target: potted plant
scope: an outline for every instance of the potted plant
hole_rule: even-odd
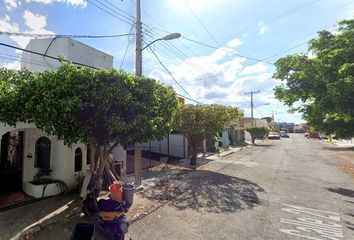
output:
[[[53,196],[61,193],[67,191],[67,186],[64,181],[57,179],[53,179],[51,174],[53,170],[49,169],[39,169],[39,170],[31,182],[25,182],[24,185],[23,190],[29,195],[38,198],[42,198],[50,196]]]

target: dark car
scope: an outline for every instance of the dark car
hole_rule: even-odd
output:
[[[280,133],[281,137],[285,138],[289,138],[289,137],[288,133],[284,131],[280,131]]]

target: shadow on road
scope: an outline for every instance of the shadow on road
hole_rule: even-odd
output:
[[[341,188],[325,188],[329,191],[332,192],[348,197],[354,197],[354,191],[352,190]]]
[[[271,144],[255,144],[252,146],[257,147],[271,147],[275,145]]]
[[[250,209],[257,205],[261,204],[261,202],[257,195],[257,192],[265,192],[262,188],[256,184],[245,179],[230,176],[219,173],[204,170],[190,171],[192,170],[187,170],[172,179],[162,181],[153,188],[144,192],[143,196],[153,200],[170,200],[169,204],[181,210],[188,209],[199,211],[216,212],[216,213],[227,212],[233,212],[245,209]]]
[[[343,152],[354,151],[354,147],[338,147],[332,146],[334,147],[330,147],[324,146],[326,147],[322,147],[322,149],[335,152]]]

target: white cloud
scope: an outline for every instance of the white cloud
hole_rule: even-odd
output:
[[[87,2],[85,1],[87,0],[26,0],[26,2],[35,2],[43,4],[51,4],[55,2],[64,3],[68,5],[75,6],[86,7]]]
[[[3,67],[9,69],[20,70],[20,62],[18,61],[12,61],[14,62],[10,62],[2,63],[1,67]]]
[[[259,62],[256,64],[245,67],[243,71],[242,72],[243,75],[248,75],[256,73],[262,73],[267,71],[267,67],[265,63],[261,62]]]
[[[229,47],[234,48],[239,46],[243,43],[238,39],[234,39],[230,41],[227,43],[228,48]]]
[[[262,22],[261,21],[258,25],[258,35],[262,35],[268,32],[269,32],[269,28]]]
[[[17,0],[4,0],[5,6],[8,11],[11,11],[16,8],[20,5],[21,5],[21,2]]]
[[[261,93],[254,97],[255,105],[260,106],[259,111],[274,107],[286,111],[286,110],[280,102],[274,98],[273,89],[277,82],[272,76],[271,70],[265,63],[253,63],[243,58],[228,53],[227,51],[236,51],[230,47],[238,45],[236,40],[232,43],[227,43],[226,46],[212,52],[208,55],[190,58],[178,65],[172,64],[167,66],[177,81],[185,88],[192,98],[207,104],[219,104],[239,107],[245,110],[247,116],[250,112],[250,96],[243,93],[245,92],[261,90]],[[152,61],[147,61],[149,68],[153,69],[150,73],[150,77],[161,80],[164,84],[173,86],[178,93],[187,96],[184,92],[174,81],[170,75],[165,72],[162,68],[150,65]],[[262,106],[267,103],[271,104],[271,106]],[[167,63],[167,59],[162,59],[163,62]],[[145,57],[149,57],[147,53]]]
[[[26,10],[23,15],[24,22],[25,24],[30,30],[26,31],[22,31],[26,33],[45,34],[54,34],[54,32],[46,29],[46,25],[47,25],[45,16],[33,13],[28,10]],[[0,19],[0,31],[11,32],[20,32],[20,30],[19,25],[15,22],[13,22],[9,16],[5,15],[4,19]],[[32,37],[25,37],[9,36],[9,38],[16,42],[16,44],[22,48],[26,47],[31,38]]]
[[[23,18],[26,25],[32,30],[36,30],[43,29],[46,25],[46,17],[42,15],[32,13],[31,11],[27,10],[26,9],[23,15]]]

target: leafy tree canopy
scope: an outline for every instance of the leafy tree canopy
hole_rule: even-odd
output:
[[[0,121],[13,125],[18,121],[26,120],[35,123],[37,127],[52,135],[56,135],[67,144],[80,142],[104,145],[114,142],[125,144],[146,141],[150,139],[159,139],[166,135],[171,129],[171,122],[178,103],[174,92],[152,79],[144,77],[138,77],[122,71],[113,70],[95,70],[87,68],[78,68],[71,64],[64,64],[56,71],[47,71],[40,73],[32,73],[28,71],[16,71],[1,69],[0,74],[0,86],[1,90],[0,102],[7,108],[2,108],[0,114]]]
[[[110,152],[115,144],[119,143],[123,145],[146,141],[152,139],[162,139],[171,129],[172,120],[178,105],[177,97],[172,89],[165,87],[156,81],[145,77],[139,77],[119,70],[95,70],[88,68],[78,68],[71,64],[65,63],[57,70],[35,73],[28,71],[19,71],[0,69],[0,121],[14,126],[18,122],[31,122],[48,134],[55,135],[66,144],[81,142],[89,144],[92,148],[94,159],[93,168],[95,172],[96,187],[100,189],[100,181]]]
[[[239,109],[231,107],[227,107],[219,105],[188,105],[183,105],[178,108],[176,115],[174,119],[174,130],[183,133],[187,137],[188,141],[192,148],[192,152],[191,165],[195,165],[196,163],[197,148],[203,140],[207,135],[216,135],[220,132],[224,130],[227,124],[231,124],[235,122],[244,115]]]
[[[340,21],[338,32],[334,33],[324,30],[319,32],[317,38],[310,41],[309,48],[311,55],[303,54],[290,55],[280,59],[276,63],[276,70],[274,77],[283,83],[275,88],[275,96],[286,104],[292,107],[292,111],[300,111],[309,124],[313,126],[318,130],[328,133],[335,133],[340,137],[347,137],[354,136],[354,20]]]
[[[247,128],[246,131],[250,133],[252,142],[254,144],[256,139],[259,139],[267,135],[268,135],[269,131],[269,129],[265,127],[250,127],[252,128]]]

